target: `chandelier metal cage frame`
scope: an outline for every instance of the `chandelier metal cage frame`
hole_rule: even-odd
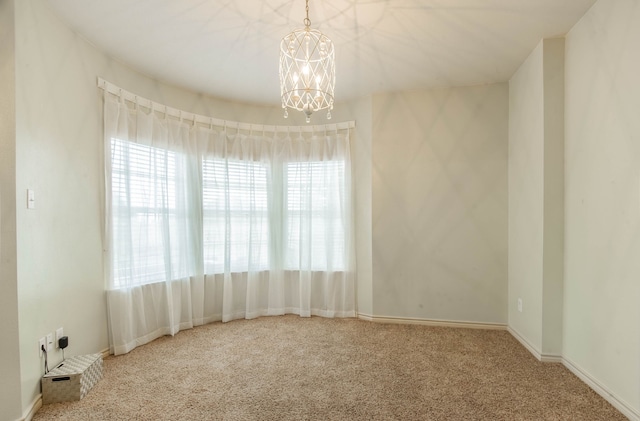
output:
[[[309,18],[309,0],[306,0],[306,17],[303,22],[305,27],[301,29],[296,29],[283,38],[280,45],[280,64],[279,69],[282,105],[284,112],[284,117],[287,118],[289,108],[299,111],[303,111],[306,115],[306,123],[310,122],[311,113],[328,108],[327,119],[330,119],[334,101],[335,75],[335,52],[334,45],[330,39],[319,31],[311,28],[311,22]]]

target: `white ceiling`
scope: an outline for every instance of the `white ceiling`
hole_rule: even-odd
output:
[[[324,32],[336,45],[336,101],[343,101],[382,91],[412,90],[440,86],[464,86],[507,81],[541,39],[565,34],[596,0],[310,0],[311,26]],[[213,96],[246,102],[279,105],[279,41],[293,29],[304,25],[305,0],[47,0],[53,10],[72,28],[109,55],[154,78]]]

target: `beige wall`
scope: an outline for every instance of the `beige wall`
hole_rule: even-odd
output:
[[[566,221],[563,355],[567,359],[633,410],[636,418],[640,418],[640,269],[640,85],[638,77],[640,73],[640,2],[633,0],[600,1],[572,28],[566,39]]]
[[[351,158],[354,166],[355,182],[355,212],[357,283],[357,309],[360,314],[373,315],[372,232],[372,189],[371,185],[372,161],[371,141],[372,137],[372,97],[367,97],[348,105],[349,113],[357,122]]]
[[[101,118],[98,112],[100,101],[95,85],[95,69],[104,64],[86,43],[76,37],[55,19],[41,1],[16,1],[16,169],[16,187],[18,198],[26,195],[27,187],[35,191],[35,209],[29,211],[22,202],[17,205],[17,252],[22,392],[22,409],[27,409],[40,392],[39,380],[43,372],[43,361],[36,352],[37,339],[63,326],[70,343],[67,356],[98,352],[107,348],[107,331],[102,272],[101,208],[100,167],[101,147],[99,141]],[[62,360],[61,352],[57,350],[48,356],[50,367]]]
[[[543,356],[560,356],[562,352],[563,316],[564,240],[564,77],[565,43],[564,38],[543,40],[544,104],[544,190],[543,204],[544,223],[542,261],[543,259],[542,300],[542,336],[541,351]]]
[[[509,306],[509,326],[540,358],[559,357],[562,352],[562,335],[564,239],[564,39],[547,39],[542,40],[513,76],[509,84]],[[521,309],[517,308],[519,299],[522,304]]]
[[[558,113],[548,101],[551,80],[542,77],[543,49],[536,49],[508,86],[504,84],[377,95],[336,106],[333,121],[356,120],[358,125],[352,150],[355,173],[358,255],[358,307],[369,315],[500,323],[508,322],[547,353],[561,334],[563,356],[638,412],[640,408],[640,287],[640,149],[638,109],[640,62],[634,40],[640,39],[640,8],[636,0],[601,1],[570,31],[566,47],[566,222],[558,220],[557,206],[548,209],[548,198],[557,197],[556,176],[541,164],[558,157],[557,143],[543,147],[539,139],[550,139],[547,122]],[[10,344],[0,349],[6,382],[0,388],[0,419],[13,420],[29,407],[38,393],[42,364],[37,352],[37,339],[63,325],[70,338],[69,354],[97,352],[108,347],[102,273],[101,93],[96,87],[97,75],[140,95],[177,108],[214,117],[260,124],[305,124],[296,113],[284,120],[280,107],[253,106],[208,97],[156,82],[110,59],[70,31],[49,10],[44,0],[0,1],[0,110],[0,262],[0,312],[3,336],[19,338],[20,351]],[[557,325],[559,286],[554,280],[561,262],[565,265],[562,307],[564,330],[552,331]],[[559,259],[557,224],[565,223],[565,259]],[[27,210],[23,201],[27,187],[36,190],[36,210]],[[13,68],[12,22],[15,3],[15,72]],[[523,313],[514,312],[517,297],[523,297]],[[509,283],[507,289],[507,236],[509,240]],[[12,94],[15,98],[15,125],[12,121]],[[327,123],[319,113],[312,122]],[[52,364],[62,357],[55,351]]]
[[[528,57],[511,79],[509,85],[509,260],[508,268],[509,327],[526,339],[540,354],[542,339],[542,324],[543,234],[544,219],[543,215],[544,173],[544,100],[543,77],[543,43],[541,42]],[[518,311],[517,299],[522,299],[522,312]]]
[[[4,361],[15,361],[15,377],[7,395],[18,409],[27,411],[38,396],[43,364],[37,353],[37,339],[63,326],[71,341],[66,355],[100,352],[108,347],[102,252],[102,93],[96,85],[98,75],[138,95],[187,111],[229,120],[261,124],[305,125],[303,116],[293,113],[285,120],[281,108],[241,104],[204,96],[157,82],[126,67],[101,53],[66,27],[49,9],[44,0],[22,0],[16,3],[16,84],[8,76],[0,79],[16,92],[15,141],[2,141],[3,161],[5,148],[15,148],[15,176],[10,175],[11,165],[4,166],[1,181],[3,199],[6,188],[11,200],[2,201],[2,206],[17,213],[14,224],[3,224],[2,241],[17,229],[17,245],[2,257],[17,264],[18,279],[2,285],[3,316],[18,339],[18,320],[20,350],[3,347]],[[364,126],[357,129],[353,149],[358,172],[367,175],[366,157],[370,146],[370,123],[364,117],[370,114],[370,97],[347,104],[337,104],[331,123],[363,117]],[[364,180],[363,187],[356,186],[360,211],[364,216],[358,230],[359,241],[370,239],[370,225],[366,226],[368,180]],[[17,206],[13,198],[25,197],[27,187],[36,193],[36,209],[28,210],[19,199]],[[323,112],[312,118],[312,124],[328,123]],[[57,349],[50,358],[50,366],[61,360],[62,354]],[[364,306],[369,302],[364,285],[358,292]],[[3,66],[9,64],[13,54],[2,54]],[[17,416],[0,413],[0,419],[14,420]],[[10,276],[10,266],[3,265],[2,276]],[[366,269],[367,252],[358,256]],[[11,219],[10,212],[3,212],[3,218]],[[367,282],[365,273],[358,281]],[[13,32],[10,25],[1,28]]]
[[[15,141],[16,137],[15,124],[15,73],[14,0],[0,0],[0,7],[0,321],[0,335],[2,342],[0,349],[0,359],[3,365],[0,386],[0,419],[15,420],[22,414],[20,381],[19,327],[17,293],[16,235],[16,192],[15,188],[16,168]],[[32,348],[33,355],[37,355],[37,341]]]
[[[373,99],[372,172],[373,312],[376,316],[498,323],[507,323],[507,178],[508,84],[493,85],[374,95]]]

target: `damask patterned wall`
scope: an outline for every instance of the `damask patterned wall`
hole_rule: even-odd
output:
[[[373,314],[381,316],[506,324],[507,318],[507,186],[508,85],[503,84],[485,86],[439,89],[421,92],[382,94],[374,96],[373,104],[372,171],[373,210],[372,214],[373,262]]]
[[[640,72],[640,2],[636,0],[597,1],[566,37],[565,160],[565,260],[563,357],[587,373],[607,391],[622,402],[634,413],[635,419],[640,419],[640,279],[640,87],[638,76]]]
[[[6,342],[0,349],[0,359],[5,364],[2,370],[3,380],[0,384],[0,420],[4,417],[13,421],[21,416],[20,396],[20,365],[18,337],[17,269],[16,260],[16,236],[15,143],[16,128],[15,123],[15,74],[14,1],[0,1],[0,318],[1,322],[0,333]]]

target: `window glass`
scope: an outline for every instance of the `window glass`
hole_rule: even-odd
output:
[[[186,215],[177,212],[176,186],[184,177],[177,177],[177,168],[183,166],[182,158],[175,153],[161,149],[120,140],[111,139],[112,184],[113,241],[114,249],[113,272],[114,287],[149,283],[165,280],[168,274],[173,279],[188,276],[187,266],[181,257],[183,247],[178,242]],[[172,256],[167,256],[167,249]],[[126,243],[128,247],[122,247]]]
[[[193,250],[202,250],[205,274],[271,270],[271,263],[289,270],[335,271],[346,270],[346,232],[348,226],[346,206],[345,161],[287,162],[274,180],[269,163],[206,157],[201,160],[202,190],[189,186],[187,160],[184,154],[112,138],[111,155],[113,287],[117,288],[188,277],[194,269]],[[202,194],[202,220],[197,219],[200,213],[191,208],[189,199]],[[202,244],[192,244],[201,237],[193,235],[193,228],[202,230]],[[282,244],[282,250],[270,250],[273,244]],[[274,199],[279,206],[269,206]]]
[[[316,162],[296,162],[287,164],[286,175],[286,257],[285,268],[292,270],[302,269],[323,270],[344,270],[345,234],[345,227],[343,219],[344,193],[344,175],[345,167],[343,161],[318,161]]]
[[[220,159],[204,159],[202,172],[203,176],[203,220],[205,273],[223,273],[225,269],[225,259],[228,259],[229,271],[234,272],[265,270],[269,268],[269,239],[267,171],[263,164],[256,162],[236,161]]]

